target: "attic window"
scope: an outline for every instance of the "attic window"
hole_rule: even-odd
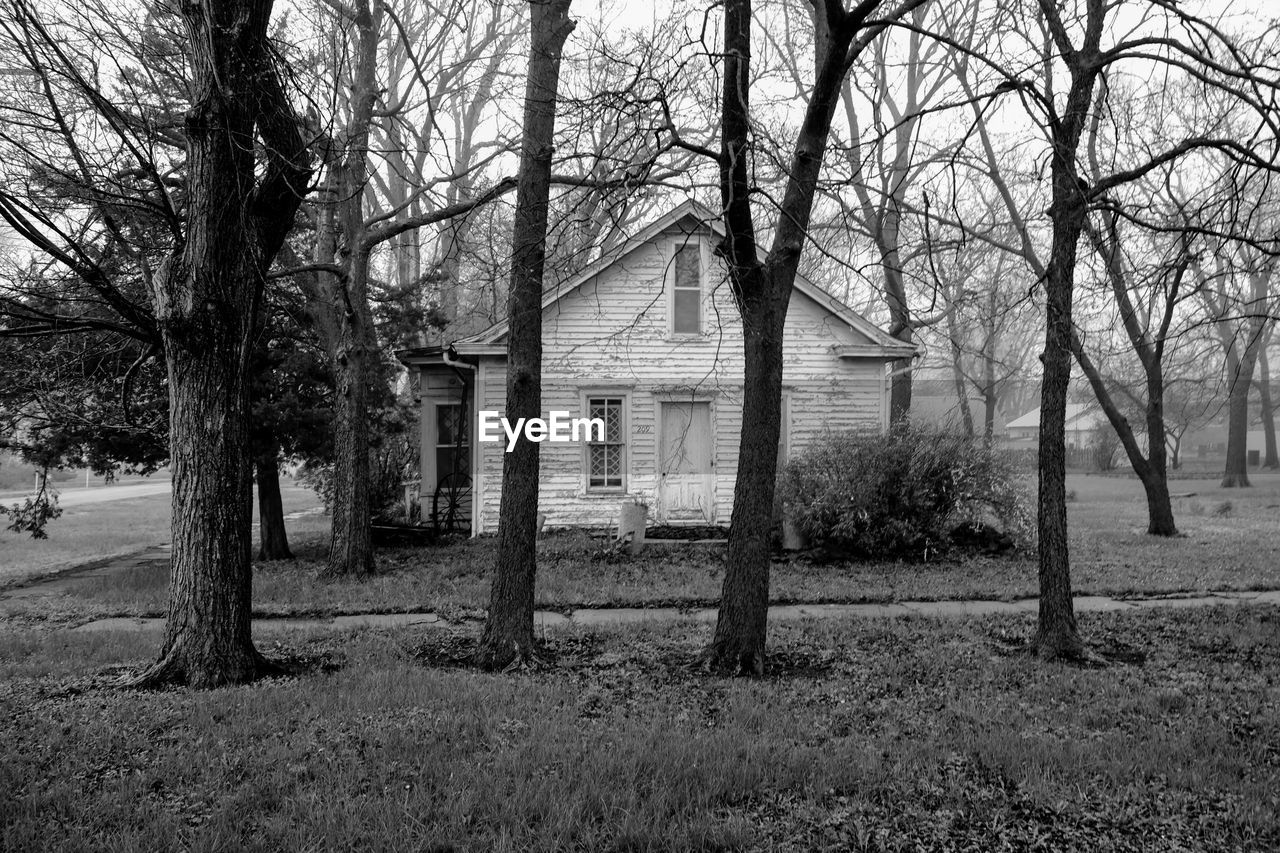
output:
[[[700,246],[697,242],[677,245],[673,260],[673,280],[671,310],[671,330],[673,334],[700,334],[702,330],[702,267]]]

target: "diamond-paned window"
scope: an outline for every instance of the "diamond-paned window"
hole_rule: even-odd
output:
[[[624,418],[624,399],[620,397],[593,397],[588,400],[589,418],[603,420],[605,427],[603,441],[597,441],[598,431],[591,431],[588,453],[588,487],[594,489],[622,489],[625,485],[625,464],[626,440]]]

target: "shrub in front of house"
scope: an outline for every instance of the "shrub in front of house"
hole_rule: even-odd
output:
[[[833,433],[814,443],[785,467],[779,487],[782,509],[814,545],[838,553],[864,557],[898,557],[927,558],[960,545],[979,549],[983,540],[997,546],[986,550],[1028,546],[1034,529],[1030,506],[1012,458],[956,433],[932,427],[907,424],[883,434],[860,432]]]

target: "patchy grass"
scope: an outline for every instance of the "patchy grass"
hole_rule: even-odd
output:
[[[621,632],[553,634],[554,669],[536,674],[492,676],[441,667],[466,641],[445,633],[374,632],[282,636],[274,651],[304,665],[304,675],[236,689],[136,694],[105,686],[155,653],[147,638],[52,631],[0,635],[0,848],[18,849],[687,850],[1273,850],[1280,846],[1280,610],[1244,607],[1201,611],[1154,611],[1086,616],[1081,625],[1102,651],[1145,663],[1086,670],[1039,664],[1015,651],[1033,627],[1028,619],[892,620],[779,626],[772,634],[774,675],[760,682],[703,677],[688,665],[708,637],[706,627],[685,625]]]
[[[75,566],[135,552],[170,541],[171,497],[167,494],[68,506],[64,508],[62,516],[48,523],[48,539],[36,540],[27,535],[0,529],[0,588],[41,575],[64,571]],[[320,501],[312,491],[286,485],[282,489],[285,513],[299,512],[319,505]],[[327,528],[327,516],[316,515],[286,522],[291,534],[308,535]]]
[[[1265,473],[1253,490],[1224,490],[1203,481],[1193,483],[1194,496],[1175,490],[1181,538],[1163,539],[1145,535],[1145,502],[1138,482],[1118,477],[1072,476],[1069,481],[1078,498],[1069,505],[1073,582],[1076,593],[1116,595],[1280,588],[1280,540],[1275,535],[1280,517],[1280,476]],[[497,539],[464,539],[440,546],[388,548],[379,552],[380,575],[366,581],[317,581],[327,546],[326,516],[312,516],[289,524],[297,560],[258,564],[254,580],[254,607],[262,616],[434,610],[449,615],[475,614],[487,606]],[[651,546],[637,558],[610,552],[605,543],[580,532],[567,532],[541,540],[536,602],[539,608],[562,610],[606,606],[712,605],[718,600],[723,578],[723,543]],[[773,565],[770,595],[775,602],[872,602],[951,599],[1016,599],[1038,594],[1035,560],[1024,556],[918,563],[816,563],[800,558]],[[114,615],[164,615],[167,570],[155,564],[77,583],[66,595],[44,600],[0,602],[0,612],[13,617],[39,613],[59,621]],[[1187,509],[1196,502],[1210,507],[1231,500],[1230,515],[1195,514]]]

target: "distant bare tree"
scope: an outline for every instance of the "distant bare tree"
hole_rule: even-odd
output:
[[[1078,249],[1093,210],[1113,207],[1117,189],[1175,164],[1197,151],[1214,151],[1236,162],[1265,167],[1268,157],[1260,153],[1275,137],[1275,118],[1269,104],[1277,84],[1266,63],[1254,57],[1268,49],[1265,44],[1245,44],[1169,0],[1134,0],[1135,26],[1117,25],[1121,4],[1095,0],[1060,3],[1049,0],[1024,0],[995,6],[1007,35],[983,47],[980,62],[969,62],[1002,79],[997,89],[1014,95],[1044,141],[1048,155],[1048,248],[1038,248],[1007,179],[1009,159],[997,153],[986,121],[988,107],[976,107],[977,137],[985,170],[1005,203],[1021,239],[1011,248],[1025,259],[1045,288],[1046,322],[1041,403],[1038,512],[1040,608],[1034,647],[1044,658],[1077,657],[1086,653],[1074,617],[1066,532],[1065,415],[1074,342],[1078,340],[1073,315]],[[1242,138],[1205,115],[1203,123],[1168,123],[1154,139],[1100,143],[1096,172],[1080,147],[1103,116],[1098,107],[1099,81],[1128,63],[1139,63],[1166,87],[1172,78],[1184,79],[1204,97],[1218,93],[1254,118],[1260,130]],[[959,67],[960,82],[969,98],[976,98],[978,92]],[[1018,41],[1026,48],[1019,54],[1010,53]]]

